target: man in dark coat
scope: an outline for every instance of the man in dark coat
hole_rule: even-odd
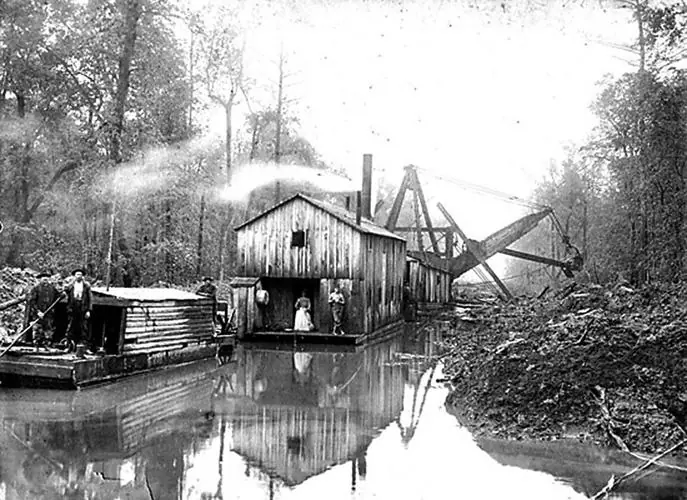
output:
[[[76,344],[82,343],[89,351],[93,352],[95,347],[93,346],[90,332],[89,323],[92,307],[92,293],[90,284],[84,280],[82,269],[78,268],[73,271],[74,282],[66,288],[67,298],[67,307],[69,319],[69,325],[67,331],[68,338],[70,342],[70,348],[75,348]]]
[[[65,290],[64,280],[60,277],[57,283],[56,288],[61,297],[54,309],[54,325],[53,344],[63,345],[66,341],[68,323],[67,304],[67,296]]]
[[[213,278],[209,276],[205,276],[203,279],[203,284],[197,289],[196,294],[214,298],[216,298],[217,287],[212,283]]]
[[[54,326],[54,304],[59,299],[60,295],[56,288],[50,281],[51,274],[42,271],[38,276],[40,282],[33,287],[29,293],[28,305],[29,309],[29,320],[32,322],[37,320],[32,328],[33,344],[37,347],[51,345],[53,340]]]
[[[217,301],[216,296],[217,292],[217,288],[212,282],[213,278],[209,276],[205,276],[203,279],[203,283],[196,291],[196,295],[206,296],[213,299],[213,312],[212,316],[214,324],[217,320]]]

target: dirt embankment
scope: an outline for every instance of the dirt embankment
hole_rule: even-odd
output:
[[[637,290],[621,285],[609,288],[590,286],[548,299],[521,299],[515,304],[475,303],[452,314],[455,336],[447,340],[446,373],[455,386],[447,401],[460,420],[477,435],[488,435],[514,439],[550,439],[571,438],[646,452],[664,449],[686,437],[687,417],[687,284],[677,285],[654,285]]]

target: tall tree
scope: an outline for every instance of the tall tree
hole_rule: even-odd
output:
[[[223,108],[225,116],[225,175],[227,187],[231,184],[233,153],[233,126],[232,122],[233,112],[239,94],[247,84],[244,74],[244,54],[246,46],[246,37],[242,30],[237,5],[214,5],[206,14],[199,38],[203,53],[203,61],[207,94],[210,100]],[[233,251],[234,247],[230,229],[233,213],[231,205],[227,203],[218,249],[218,273],[221,281],[224,277],[227,250]]]

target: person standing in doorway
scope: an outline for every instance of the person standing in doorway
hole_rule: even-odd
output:
[[[294,330],[299,331],[310,331],[314,329],[310,314],[311,306],[311,302],[307,295],[305,290],[303,290],[295,305],[296,311],[294,326]]]
[[[69,346],[72,351],[77,344],[84,344],[87,349],[93,354],[95,347],[92,342],[90,331],[90,319],[92,308],[92,293],[90,284],[84,280],[84,271],[80,268],[73,270],[74,282],[66,288],[67,298],[67,307],[69,319],[68,332]]]
[[[330,293],[328,300],[330,307],[333,325],[332,332],[334,334],[342,335],[345,333],[342,329],[343,318],[345,303],[345,299],[338,286]]]
[[[31,322],[35,322],[32,327],[33,345],[36,347],[52,346],[54,330],[54,308],[55,304],[58,300],[60,295],[56,288],[50,281],[51,274],[42,271],[38,276],[39,282],[30,290],[28,303],[29,309],[29,318]]]

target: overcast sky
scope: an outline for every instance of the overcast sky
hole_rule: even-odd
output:
[[[552,158],[561,159],[564,146],[584,141],[596,122],[589,108],[598,93],[598,83],[608,72],[617,75],[633,68],[620,58],[629,56],[625,51],[609,48],[609,44],[631,43],[636,31],[630,11],[610,7],[608,1],[517,0],[433,1],[305,0],[277,10],[277,2],[261,3],[258,26],[251,31],[248,41],[247,68],[257,81],[251,97],[262,107],[274,100],[280,42],[287,54],[285,92],[292,110],[300,119],[300,133],[314,145],[327,163],[346,169],[354,180],[359,177],[363,153],[374,154],[375,175],[400,182],[404,166],[410,163],[526,198],[546,171]],[[480,219],[471,218],[476,236],[485,236],[519,214],[498,205],[485,205]],[[428,190],[458,211],[466,211],[465,205],[456,205],[458,198],[472,204],[481,200],[427,178]],[[218,115],[215,126],[224,127],[223,115]]]

